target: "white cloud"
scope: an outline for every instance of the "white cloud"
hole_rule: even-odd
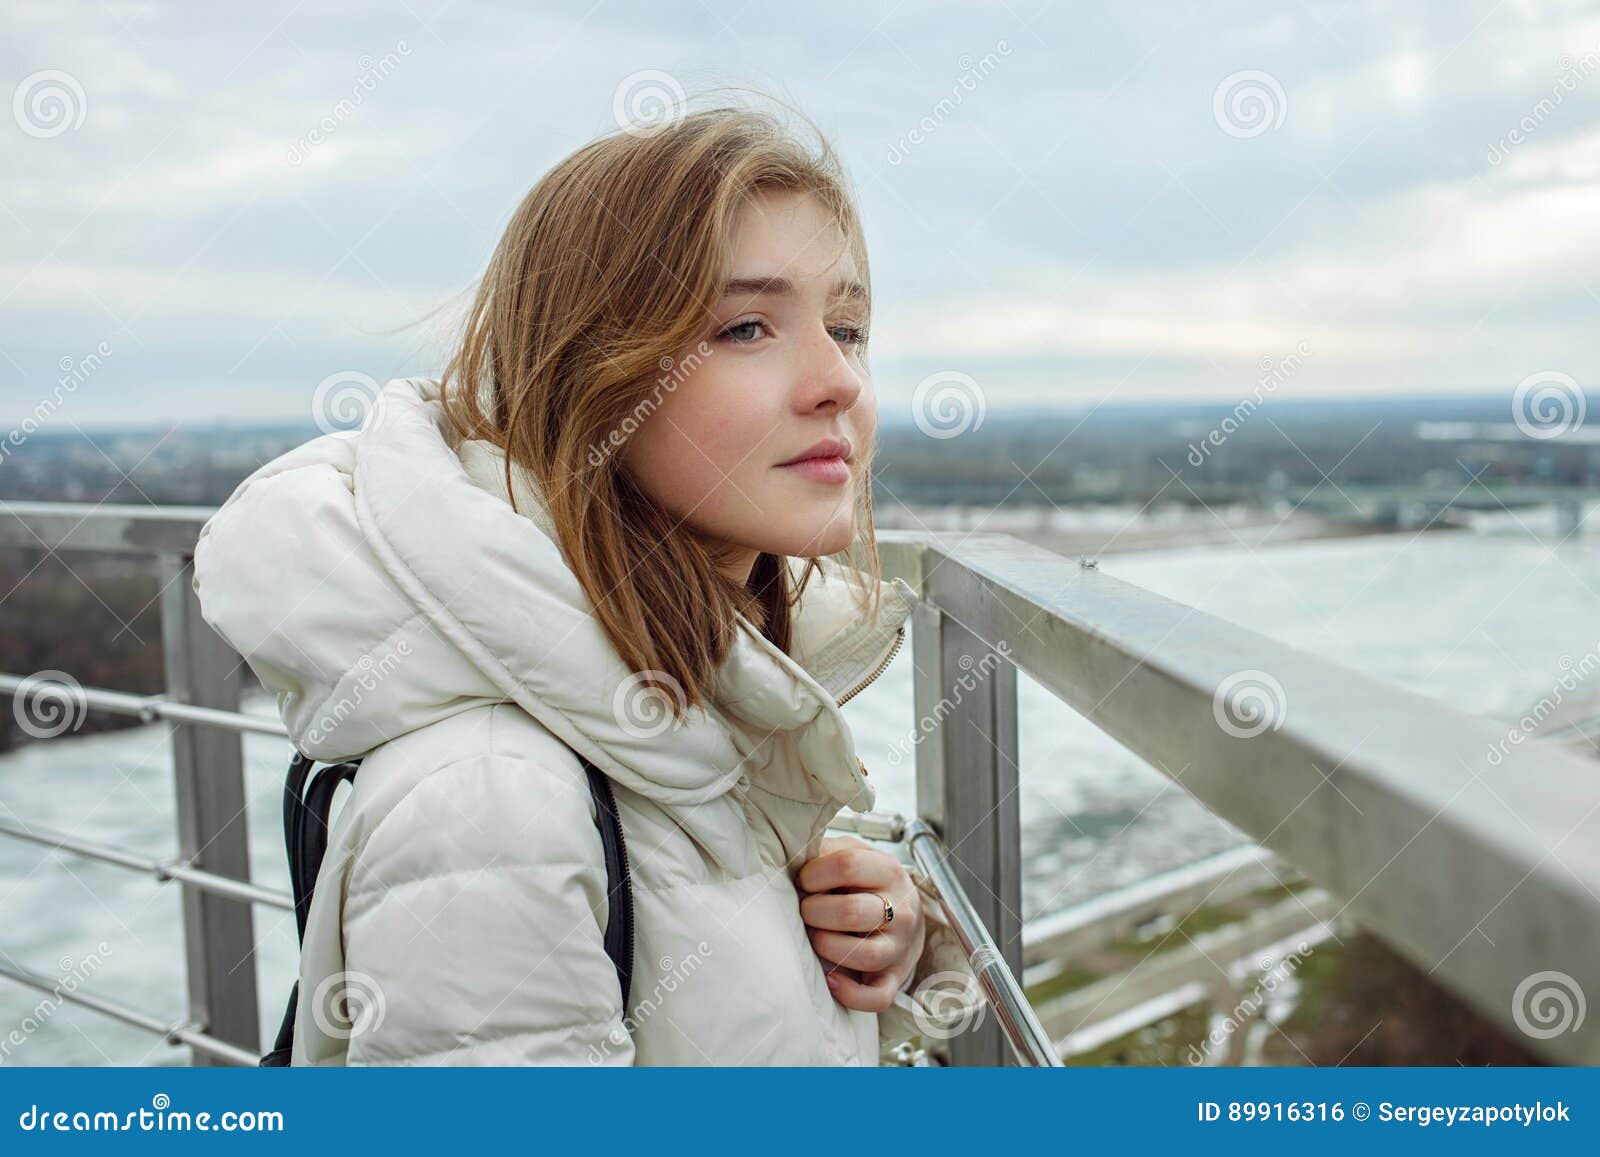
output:
[[[1093,366],[1076,384],[1093,391],[1143,365],[1129,392],[1232,389],[1243,369],[1307,342],[1318,351],[1295,385],[1324,390],[1449,389],[1548,368],[1600,377],[1590,338],[1600,301],[1600,189],[1600,71],[1494,166],[1485,151],[1552,90],[1562,52],[1576,59],[1600,43],[1600,21],[1574,4],[1465,11],[1459,4],[1272,5],[1177,17],[1140,6],[1108,6],[1094,14],[957,5],[888,14],[863,37],[836,34],[858,16],[850,4],[818,0],[803,30],[758,4],[711,40],[664,6],[623,0],[539,10],[406,7],[360,12],[78,7],[26,0],[8,9],[7,75],[62,67],[83,81],[90,111],[83,129],[48,140],[0,132],[0,352],[33,370],[123,319],[141,341],[123,345],[129,381],[270,379],[380,345],[366,334],[416,319],[460,290],[522,194],[554,160],[609,126],[613,89],[630,72],[657,68],[694,87],[751,81],[797,103],[832,133],[843,154],[878,166],[858,181],[880,295],[874,345],[880,357]],[[884,150],[948,88],[956,60],[1003,38],[1011,46],[1002,80],[981,89],[902,168],[884,168]],[[1288,94],[1285,125],[1250,141],[1216,132],[1210,98],[1220,78],[1249,67],[1271,72]],[[411,49],[368,98],[347,107],[365,60],[390,54],[403,39]],[[293,165],[289,150],[330,116],[334,126]],[[390,339],[396,360],[415,342],[410,331]]]
[[[1351,210],[1337,235],[1317,237],[1280,256],[1235,262],[1229,258],[1179,270],[1125,271],[1096,267],[1079,278],[1064,270],[1021,294],[962,294],[889,314],[877,340],[887,354],[962,357],[1124,356],[1134,359],[1158,350],[1165,358],[1253,358],[1283,351],[1305,338],[1319,351],[1319,361],[1379,365],[1387,358],[1420,359],[1445,347],[1502,342],[1506,334],[1476,324],[1518,285],[1545,295],[1565,291],[1578,298],[1587,283],[1600,283],[1594,261],[1574,260],[1577,254],[1600,255],[1600,129],[1573,141],[1530,142],[1503,167],[1466,180],[1428,184]]]

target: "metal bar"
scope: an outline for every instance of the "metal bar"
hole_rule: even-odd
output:
[[[192,867],[180,861],[159,861],[117,846],[84,839],[36,825],[26,825],[0,818],[0,835],[20,839],[150,875],[163,882],[170,880],[217,895],[288,910],[293,908],[292,897],[288,894]]]
[[[248,883],[250,875],[241,735],[180,722],[172,731],[180,855],[188,865]],[[183,895],[190,1017],[212,1036],[239,1047],[259,1052],[260,1042],[253,911],[252,905],[190,888]],[[238,713],[241,661],[203,620],[193,585],[192,560],[186,557],[162,556],[162,625],[168,694],[189,705]],[[195,1063],[210,1063],[215,1057],[196,1047]]]
[[[1018,1060],[1027,1065],[1055,1065],[1061,1062],[1048,1048],[1041,1054],[1035,1046],[1039,1040],[1048,1041],[1031,1008],[1015,971],[1008,967],[965,889],[950,869],[941,839],[927,823],[892,812],[841,813],[829,824],[830,829],[853,832],[882,842],[905,843],[914,861],[928,876],[940,898],[940,902],[969,955],[969,961],[999,1019],[999,1028]]]
[[[135,554],[184,554],[192,550],[201,527],[215,509],[204,507],[28,502],[0,502],[0,547],[81,552]]]
[[[281,720],[241,712],[192,705],[178,702],[166,695],[141,695],[100,688],[75,687],[70,692],[84,707],[123,715],[136,716],[147,722],[162,719],[238,731],[245,731],[287,738],[287,729]],[[32,695],[60,695],[60,685],[35,681],[31,678],[0,673],[0,691],[15,693],[25,690]]]
[[[1215,813],[1279,854],[1347,905],[1348,913],[1527,1047],[1557,1064],[1600,1064],[1600,1016],[1575,1021],[1558,1034],[1527,1034],[1527,1010],[1515,1002],[1539,978],[1551,978],[1566,992],[1600,992],[1600,784],[1592,762],[1552,744],[1534,744],[1502,722],[1466,714],[1393,683],[1376,680],[1118,580],[1092,565],[1064,566],[1060,556],[1004,535],[973,535],[958,544],[928,541],[923,598],[959,617],[970,631],[1008,646],[1008,656],[1047,690],[1182,787]]]
[[[169,1044],[189,1046],[192,1051],[202,1052],[212,1059],[228,1064],[243,1066],[258,1066],[260,1056],[212,1036],[190,1022],[167,1023],[119,1002],[76,990],[64,991],[60,983],[27,969],[0,962],[0,975],[24,985],[46,993],[59,1001],[87,1008],[164,1038]]]
[[[903,841],[906,818],[899,813],[869,812],[858,813],[842,811],[827,824],[830,830],[849,832],[868,840],[892,843]]]
[[[966,623],[966,609],[975,609],[987,597],[980,585],[956,567],[945,573],[929,572],[923,596],[938,590],[943,601],[920,603],[913,613],[914,697],[918,720],[936,719],[940,726],[916,748],[917,811],[944,840],[954,873],[1011,972],[1022,973],[1021,873],[1015,666]],[[987,1022],[948,1041],[950,1064],[999,1066],[1012,1062],[999,1024]]]
[[[1020,1063],[1040,1067],[1060,1067],[1062,1062],[998,946],[949,863],[942,842],[932,828],[921,820],[913,820],[905,828],[910,852],[939,895],[941,906],[966,950],[973,972],[988,998],[998,1029]],[[954,1038],[953,1043],[985,1026],[978,1026]]]

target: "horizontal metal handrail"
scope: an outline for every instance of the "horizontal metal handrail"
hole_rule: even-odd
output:
[[[293,908],[293,898],[287,893],[195,868],[184,859],[158,860],[117,846],[84,839],[37,825],[30,825],[0,818],[0,835],[31,842],[152,876],[160,882],[172,881],[209,893],[241,901],[288,910]]]
[[[906,818],[901,813],[873,811],[859,812],[841,811],[828,822],[829,829],[857,835],[869,840],[898,844],[904,840]]]
[[[1594,762],[1553,744],[1511,741],[1506,725],[1362,674],[1120,580],[1086,559],[1075,562],[1007,535],[934,535],[885,532],[879,545],[886,572],[904,578],[936,612],[994,648],[1053,695],[1341,901],[1341,908],[1530,1049],[1557,1063],[1600,1064],[1600,1017],[1590,1017],[1557,1034],[1523,1032],[1528,1012],[1515,1001],[1536,978],[1552,976],[1592,998],[1600,992],[1600,781]],[[1237,712],[1254,706],[1265,712],[1255,721]]]
[[[0,547],[38,549],[61,552],[161,555],[183,555],[191,553],[204,522],[215,512],[215,508],[186,506],[154,506],[108,503],[7,502],[0,502]]]
[[[194,1048],[226,1063],[239,1066],[258,1066],[261,1056],[208,1035],[202,1027],[189,1022],[168,1023],[114,1000],[78,990],[64,990],[59,982],[25,968],[0,962],[0,975],[23,985],[46,993],[59,1000],[100,1013],[164,1038],[169,1044]]]
[[[245,731],[287,738],[287,729],[280,719],[240,712],[228,711],[185,704],[164,695],[142,695],[77,685],[65,688],[59,683],[8,674],[0,674],[0,692],[16,693],[25,691],[32,697],[59,701],[63,698],[74,700],[78,706],[139,718],[146,722],[162,719],[238,731]]]

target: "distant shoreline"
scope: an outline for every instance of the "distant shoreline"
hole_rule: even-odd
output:
[[[1231,508],[1212,512],[1197,510],[1175,519],[1112,506],[1084,511],[1080,527],[1075,512],[1051,508],[1000,510],[975,507],[913,507],[890,505],[874,508],[874,523],[878,530],[932,531],[937,534],[1006,533],[1069,558],[1094,557],[1128,552],[1213,546],[1255,548],[1318,540],[1393,534],[1414,535],[1418,528],[1384,527],[1301,512],[1282,518],[1260,509]],[[1442,521],[1429,532],[1462,529]]]

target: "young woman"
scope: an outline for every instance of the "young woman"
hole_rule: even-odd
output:
[[[904,581],[879,578],[868,487],[877,409],[864,358],[871,300],[862,227],[827,142],[811,150],[768,114],[726,107],[692,114],[665,128],[600,138],[552,168],[517,209],[494,254],[442,377],[388,382],[358,433],[330,432],[255,471],[206,525],[195,552],[195,583],[206,617],[273,691],[298,750],[324,761],[366,756],[332,833],[303,944],[294,1064],[874,1064],[918,1028],[901,993],[966,964],[927,887],[890,854],[822,833],[841,807],[870,808],[875,795],[838,706],[879,674],[902,643],[915,594]],[[630,1008],[604,949],[608,876],[580,752],[611,780],[630,861],[636,930]],[[823,556],[863,552],[862,567]]]

